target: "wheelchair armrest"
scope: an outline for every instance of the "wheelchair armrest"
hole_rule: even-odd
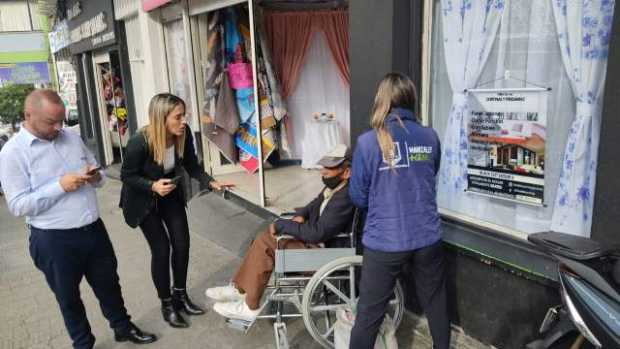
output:
[[[276,237],[276,249],[279,249],[281,240],[282,241],[289,240],[291,240],[295,239],[295,237],[291,235],[285,234],[281,234]]]

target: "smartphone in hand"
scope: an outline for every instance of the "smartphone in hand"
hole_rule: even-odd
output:
[[[101,170],[101,169],[100,165],[99,167],[94,168],[86,172],[86,176],[87,175],[91,176],[96,174],[97,172]]]
[[[181,183],[182,177],[183,176],[174,176],[176,177],[172,178],[170,183],[175,185],[177,186]]]

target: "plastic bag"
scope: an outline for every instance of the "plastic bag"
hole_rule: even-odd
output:
[[[336,313],[336,318],[337,320],[334,329],[334,339],[335,349],[348,349],[350,342],[351,332],[355,319],[355,315],[348,309],[339,309]],[[395,327],[390,317],[386,315],[379,331],[374,348],[377,349],[398,349],[397,339],[395,333]]]

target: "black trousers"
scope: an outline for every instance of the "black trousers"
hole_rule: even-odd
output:
[[[48,230],[31,227],[29,251],[36,267],[44,273],[47,283],[54,293],[58,303],[68,332],[73,342],[73,348],[92,348],[95,342],[80,295],[79,284],[84,276],[99,301],[102,312],[114,330],[118,332],[128,331],[131,319],[127,313],[121,293],[121,289],[117,272],[117,260],[108,234],[102,221],[99,220],[82,228],[63,230]]]
[[[450,340],[450,325],[447,302],[444,253],[441,241],[430,246],[411,251],[401,252],[383,252],[365,248],[360,285],[360,295],[355,323],[352,330],[350,349],[372,349],[385,315],[389,301],[392,296],[396,281],[400,277],[405,264],[411,263],[414,273],[417,297],[427,317],[435,349],[448,349]]]
[[[140,225],[142,231],[149,245],[151,252],[151,274],[159,299],[166,299],[171,297],[170,269],[172,269],[174,288],[185,289],[186,285],[189,257],[190,241],[188,223],[184,204],[177,189],[164,197],[158,198],[157,205],[149,214]]]

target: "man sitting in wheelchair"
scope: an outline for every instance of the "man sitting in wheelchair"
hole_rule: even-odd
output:
[[[247,252],[241,265],[233,279],[233,283],[227,286],[210,288],[206,290],[206,296],[217,301],[213,308],[218,313],[228,318],[244,320],[250,322],[254,320],[259,313],[260,300],[266,287],[274,267],[274,259],[277,242],[277,235],[282,234],[292,235],[294,239],[286,240],[279,248],[290,249],[304,249],[320,247],[319,243],[327,243],[337,235],[349,228],[354,214],[354,207],[349,197],[348,188],[348,180],[351,176],[350,163],[351,157],[349,149],[344,144],[339,144],[317,163],[323,167],[320,171],[325,187],[318,196],[304,207],[295,209],[295,216],[291,219],[279,219],[270,225],[268,230],[259,235],[254,241]]]

